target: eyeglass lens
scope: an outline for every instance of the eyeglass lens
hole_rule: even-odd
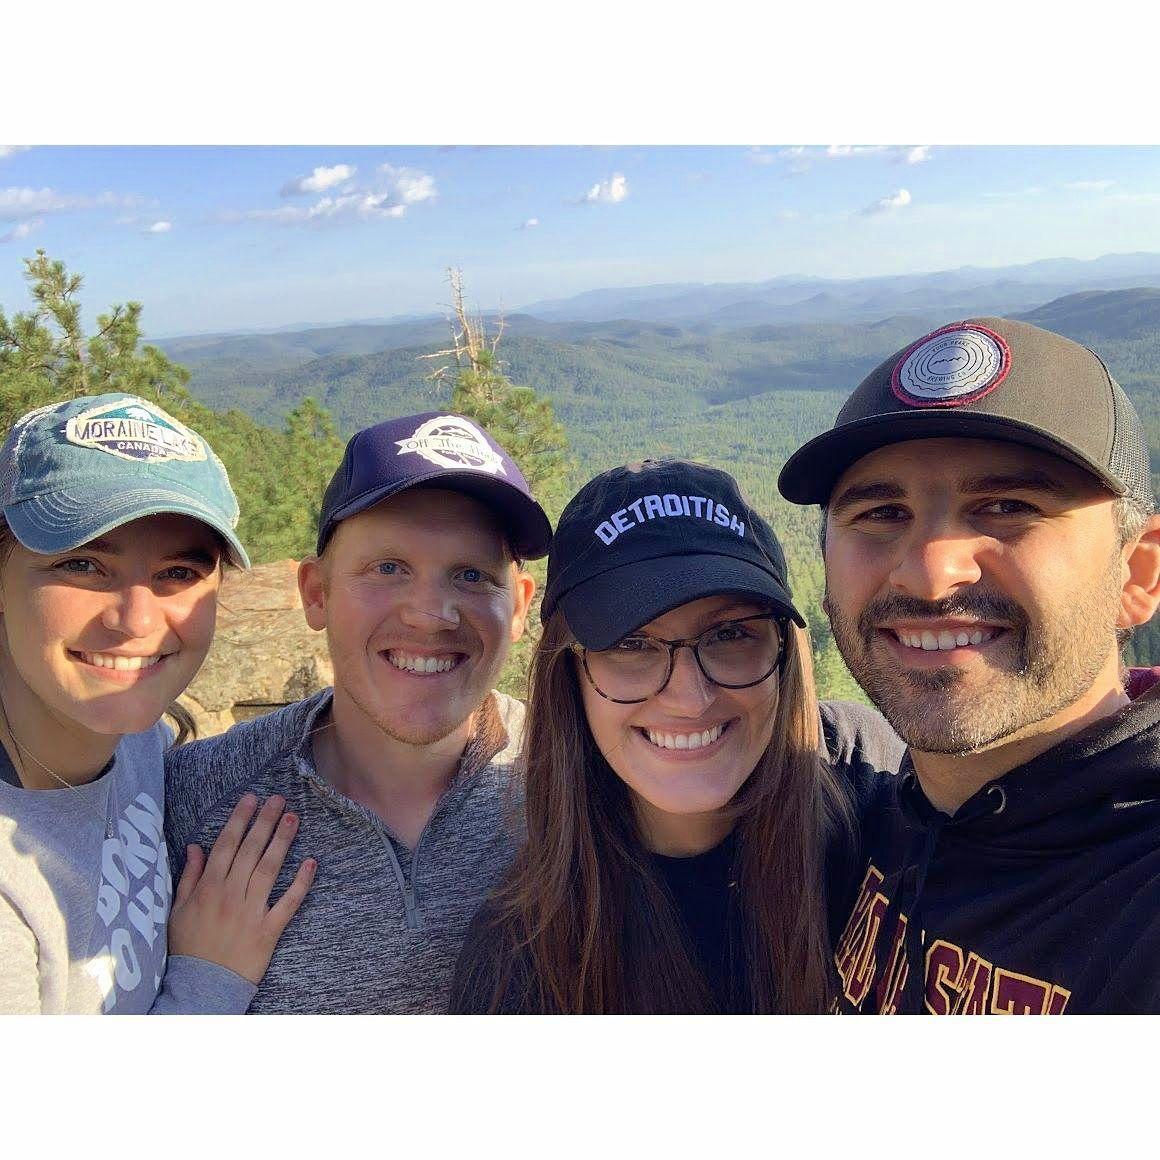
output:
[[[779,627],[773,616],[760,616],[715,624],[698,638],[693,648],[702,672],[714,683],[728,687],[743,687],[757,683],[769,676],[776,668],[781,646]],[[625,638],[607,650],[585,650],[584,658],[589,677],[599,692],[610,699],[627,701],[643,700],[660,692],[667,682],[670,666],[670,644],[642,634]]]

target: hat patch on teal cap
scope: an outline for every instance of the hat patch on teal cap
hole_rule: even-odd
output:
[[[455,416],[441,416],[422,423],[409,438],[396,441],[400,456],[413,453],[442,468],[454,470],[464,468],[481,471],[493,475],[506,475],[506,470],[501,457],[490,445],[478,429],[464,420]]]
[[[88,410],[68,420],[65,429],[65,438],[73,444],[101,451],[132,462],[183,461],[188,462],[206,461],[207,457],[206,447],[200,437],[161,409],[145,401],[127,398]]]
[[[953,324],[925,337],[913,346],[896,365],[891,384],[895,397],[911,406],[953,407],[975,402],[1000,384],[1010,369],[1010,351],[1002,337],[987,328],[974,324]]]

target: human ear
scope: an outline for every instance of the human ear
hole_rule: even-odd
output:
[[[305,618],[310,628],[316,631],[320,631],[326,628],[326,586],[325,565],[318,556],[306,556],[299,565],[297,579]]]
[[[1160,514],[1149,518],[1141,532],[1124,547],[1122,561],[1123,578],[1120,611],[1116,627],[1128,628],[1148,622],[1160,604]]]
[[[527,572],[517,569],[514,578],[515,606],[513,612],[510,638],[513,643],[517,642],[524,634],[528,612],[536,587],[534,578]]]

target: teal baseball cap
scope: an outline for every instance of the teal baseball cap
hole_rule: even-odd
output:
[[[34,410],[17,419],[0,450],[0,504],[5,520],[18,541],[31,551],[46,554],[72,550],[130,521],[156,514],[183,514],[202,521],[223,536],[232,563],[247,569],[250,561],[235,531],[240,510],[223,464],[203,438],[152,402],[122,392],[80,397]]]

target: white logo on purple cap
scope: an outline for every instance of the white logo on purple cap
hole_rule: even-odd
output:
[[[68,420],[65,429],[65,438],[75,445],[87,447],[134,462],[183,461],[188,462],[206,461],[207,457],[205,444],[197,435],[160,408],[141,400],[126,398],[85,411]]]
[[[896,366],[892,378],[892,391],[903,402],[913,406],[959,406],[976,401],[998,386],[1010,370],[1010,351],[1002,337],[983,327],[973,324],[955,324],[933,333],[916,344]]]
[[[501,456],[493,449],[479,430],[467,421],[455,416],[442,416],[424,422],[411,437],[395,442],[400,449],[398,455],[413,453],[440,467],[451,469],[472,469],[495,475],[506,475],[506,469]]]

